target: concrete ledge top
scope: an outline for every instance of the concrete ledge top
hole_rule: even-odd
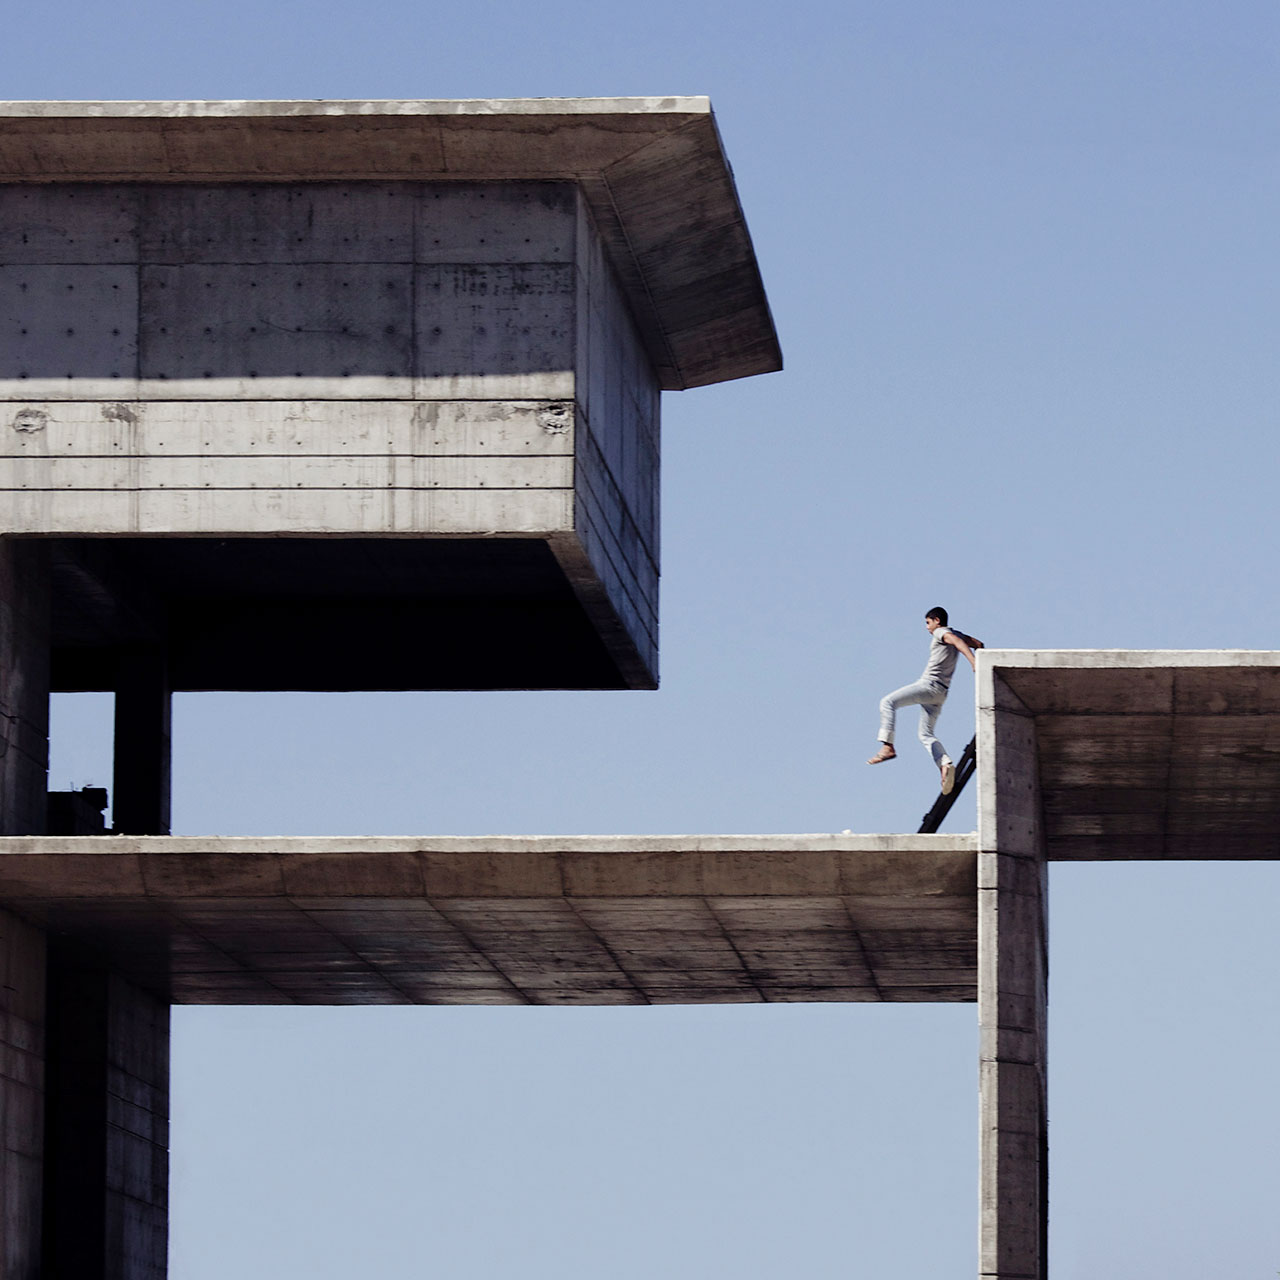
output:
[[[0,102],[0,182],[289,182],[375,180],[453,181],[572,180],[582,188],[664,389],[682,389],[781,369],[782,358],[752,244],[709,101],[705,97],[380,101]]]
[[[513,115],[702,114],[710,113],[710,101],[704,96],[648,97],[408,100],[402,99],[346,100],[85,100],[0,102],[0,118],[7,116],[22,118],[237,118],[255,116]]]
[[[97,952],[132,979],[179,1003],[474,1003],[619,1004],[790,1001],[970,1001],[976,998],[976,865],[975,836],[371,837],[11,837],[0,839],[0,904]]]
[[[89,856],[224,853],[228,854],[359,853],[379,854],[413,852],[452,854],[498,853],[507,854],[598,854],[747,853],[805,855],[844,853],[907,853],[943,855],[976,850],[976,837],[971,834],[805,834],[562,835],[550,836],[503,834],[480,836],[238,836],[216,835],[144,836],[0,836],[0,856],[77,854]]]
[[[997,649],[987,648],[978,652],[979,661],[998,667],[1071,669],[1076,670],[1125,670],[1155,668],[1263,667],[1280,667],[1280,651],[1250,650],[1147,650],[1125,649],[1037,650]]]

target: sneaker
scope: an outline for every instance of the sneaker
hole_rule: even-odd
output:
[[[954,763],[948,762],[941,766],[941,792],[944,796],[950,794],[954,786],[956,774]]]

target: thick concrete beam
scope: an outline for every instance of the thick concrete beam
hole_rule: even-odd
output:
[[[46,957],[45,934],[7,911],[0,911],[0,1280],[37,1280],[41,1275],[43,1136],[45,1097],[45,1031]]]
[[[118,972],[175,1004],[642,1004],[801,1001],[964,1002],[976,998],[974,841],[972,836],[767,836],[366,838],[58,837],[0,840],[0,899],[40,926],[95,946]]]
[[[582,186],[663,388],[682,389],[781,369],[782,357],[740,202],[708,100],[703,97],[406,101],[208,102],[0,102],[0,183],[207,182],[570,181]]]
[[[1042,1280],[1047,1272],[1048,1187],[1046,1065],[1047,995],[1047,868],[1034,720],[985,655],[980,655],[978,719],[979,796],[978,915],[980,1059],[980,1212],[979,1273],[983,1280]]]

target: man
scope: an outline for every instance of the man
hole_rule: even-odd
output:
[[[887,695],[880,702],[880,750],[867,762],[874,765],[897,758],[893,744],[896,710],[911,705],[920,705],[919,738],[940,770],[942,795],[949,794],[954,787],[956,767],[933,732],[946,697],[959,654],[963,654],[976,672],[974,650],[983,647],[982,642],[948,627],[948,614],[945,608],[935,607],[927,613],[925,621],[931,640],[927,665],[920,679]]]

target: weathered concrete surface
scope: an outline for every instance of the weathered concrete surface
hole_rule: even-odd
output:
[[[97,951],[121,975],[157,996],[179,1003],[371,1003],[620,1004],[791,1001],[967,1001],[976,996],[974,840],[963,836],[745,836],[741,837],[243,838],[48,838],[0,840],[0,903]]]
[[[706,98],[671,98],[344,102],[24,102],[0,104],[0,182],[317,182],[444,179],[455,182],[512,180],[571,181],[582,186],[663,388],[678,389],[779,369],[781,356],[742,210]]]
[[[1047,869],[1034,720],[992,662],[979,666],[978,687],[979,832],[978,876],[980,1187],[979,1275],[985,1280],[1040,1280],[1047,1272],[1048,1163],[1047,1138]]]
[[[1280,653],[1264,651],[986,651],[978,659],[994,668],[1034,718],[1043,800],[1047,855],[1052,860],[1280,858]]]
[[[550,639],[588,671],[590,641],[601,639],[614,665],[602,683],[651,688],[657,680],[659,381],[579,184],[573,182],[49,183],[0,186],[0,401],[0,505],[5,533],[75,540],[112,538],[127,582],[150,580],[131,545],[140,538],[176,540],[187,560],[178,576],[184,592],[200,581],[190,538],[326,540],[323,554],[336,564],[346,555],[336,538],[538,540],[560,569],[543,600],[562,595],[589,633],[574,644],[573,622],[509,640],[508,650]],[[418,584],[424,598],[450,598],[437,582],[446,551],[423,547]],[[496,571],[481,575],[492,601],[515,590],[492,551]],[[496,672],[473,687],[506,687],[531,677]],[[365,660],[347,670],[372,673],[387,664]],[[437,687],[423,664],[416,687]],[[104,634],[99,649],[132,640]]]

